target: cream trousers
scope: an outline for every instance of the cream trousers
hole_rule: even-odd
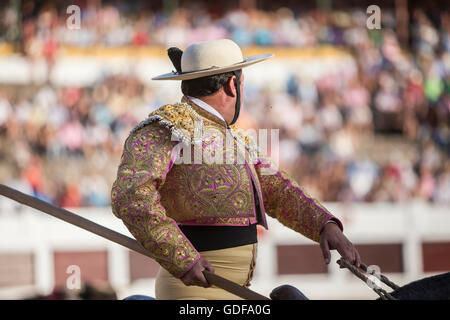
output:
[[[252,278],[256,260],[257,250],[257,243],[253,244],[230,248],[200,252],[201,256],[207,259],[213,266],[216,274],[243,286],[249,286]],[[156,278],[155,291],[156,299],[161,300],[240,300],[241,298],[215,286],[207,288],[196,286],[185,286],[182,281],[174,277],[167,271],[161,267]]]

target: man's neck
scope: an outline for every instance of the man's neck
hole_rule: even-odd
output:
[[[209,103],[208,99],[203,98],[199,98],[188,96],[186,97],[188,98],[197,105],[210,113],[211,113],[223,121],[225,121],[225,120],[222,114],[215,108]]]

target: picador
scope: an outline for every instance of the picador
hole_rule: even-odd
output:
[[[244,286],[249,286],[256,263],[257,247],[257,224],[267,229],[266,214],[311,240],[320,243],[326,264],[330,263],[330,250],[336,249],[342,257],[359,266],[360,258],[355,246],[344,236],[342,223],[318,202],[309,196],[290,175],[279,169],[273,161],[257,147],[254,139],[236,126],[242,102],[244,79],[243,68],[270,59],[272,54],[255,55],[244,58],[240,47],[231,40],[222,39],[195,43],[186,48],[184,52],[177,48],[171,48],[167,51],[176,71],[158,76],[153,80],[181,80],[182,102],[161,106],[133,129],[125,142],[122,158],[111,193],[113,214],[120,218],[135,238],[161,266],[156,279],[155,292],[157,299],[238,299],[234,295],[209,284],[202,271],[208,270]]]

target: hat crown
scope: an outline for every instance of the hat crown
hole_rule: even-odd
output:
[[[183,73],[187,72],[191,72],[218,67],[218,68],[230,66],[238,63],[243,62],[243,56],[240,48],[234,41],[227,39],[220,39],[218,40],[204,41],[195,43],[187,47],[183,53],[181,59],[181,68]]]

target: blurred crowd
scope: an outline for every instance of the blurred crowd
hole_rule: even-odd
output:
[[[51,5],[23,20],[24,53],[30,57],[42,55],[51,60],[59,45],[69,44],[79,46],[159,45],[184,47],[191,42],[228,37],[241,45],[306,47],[327,44],[346,49],[353,55],[358,67],[356,74],[348,79],[327,75],[316,80],[300,75],[294,70],[278,92],[269,91],[265,86],[246,83],[245,103],[246,109],[240,119],[242,127],[280,128],[280,165],[292,174],[309,193],[323,201],[384,201],[401,202],[417,199],[443,204],[450,204],[450,14],[444,10],[431,18],[423,10],[415,9],[410,14],[409,43],[402,46],[396,30],[396,18],[393,11],[383,10],[382,30],[367,30],[365,10],[327,11],[319,10],[295,12],[287,7],[272,11],[232,9],[218,16],[200,7],[179,8],[170,15],[161,12],[124,10],[120,7],[105,5],[101,7],[84,8],[82,12],[82,28],[74,33],[67,30],[65,21]],[[40,86],[0,86],[0,156],[4,164],[0,169],[3,182],[32,191],[35,195],[59,205],[68,207],[108,205],[110,188],[115,176],[124,141],[130,129],[159,104],[168,103],[155,89],[142,83],[134,75],[107,76],[93,87],[55,87],[50,83]]]
[[[109,204],[109,191],[116,173],[117,168],[125,139],[132,127],[144,118],[153,105],[154,93],[150,88],[145,89],[142,83],[133,77],[118,76],[109,78],[93,88],[55,88],[49,84],[37,87],[23,86],[3,86],[0,92],[0,141],[0,153],[7,165],[0,176],[12,179],[9,184],[33,193],[37,196],[62,206],[70,207],[89,206],[105,206]]]

